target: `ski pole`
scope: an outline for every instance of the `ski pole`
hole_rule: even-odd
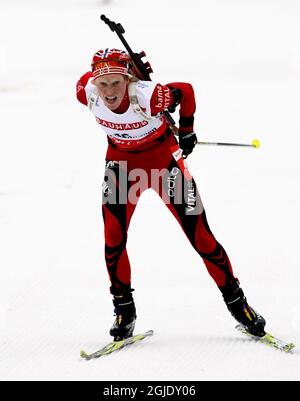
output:
[[[205,145],[222,146],[229,146],[242,147],[246,147],[259,148],[261,145],[259,140],[257,139],[253,139],[251,143],[252,144],[239,143],[235,143],[217,142],[199,141],[198,140],[197,145]]]

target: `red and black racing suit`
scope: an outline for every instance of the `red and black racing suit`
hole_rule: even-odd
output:
[[[103,213],[105,232],[105,259],[111,283],[111,290],[113,294],[123,289],[131,288],[131,269],[126,247],[128,230],[139,196],[148,188],[152,187],[163,200],[168,208],[180,225],[193,247],[201,257],[210,275],[221,290],[232,284],[235,280],[230,261],[226,252],[222,246],[215,238],[209,227],[206,215],[195,182],[188,172],[184,173],[182,163],[173,157],[173,150],[179,147],[169,128],[163,135],[139,149],[129,150],[120,149],[109,140],[106,158],[106,168],[103,186]],[[178,83],[171,83],[167,87],[179,89],[182,94],[180,104],[180,132],[193,131],[193,115],[195,111],[195,103],[193,90],[190,84]],[[90,75],[85,74],[79,82],[78,100],[87,105],[87,102],[84,91],[79,89],[84,87]],[[135,187],[140,178],[133,179],[132,175],[138,167],[145,172],[147,179],[144,178],[142,187],[135,191]],[[156,180],[154,186],[151,177],[153,169],[162,172],[158,186]],[[126,95],[123,102],[115,112],[122,113],[130,105]],[[155,106],[155,96],[151,101],[154,105],[154,113],[159,112]],[[129,198],[130,191],[136,193],[133,200]]]

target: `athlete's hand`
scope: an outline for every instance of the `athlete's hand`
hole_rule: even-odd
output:
[[[194,132],[186,133],[180,133],[179,131],[179,145],[182,150],[182,156],[184,159],[187,158],[188,155],[191,154],[194,148],[197,143],[197,137],[195,133]]]

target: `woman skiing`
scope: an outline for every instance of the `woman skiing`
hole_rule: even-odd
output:
[[[95,53],[92,62],[92,70],[83,75],[77,83],[77,97],[80,102],[89,107],[99,124],[107,135],[108,141],[105,176],[103,184],[103,213],[105,233],[105,259],[111,283],[110,291],[113,297],[114,310],[116,317],[110,332],[116,341],[132,336],[136,319],[136,310],[132,294],[130,266],[126,248],[128,228],[139,197],[147,188],[153,188],[158,194],[179,223],[191,244],[202,259],[210,275],[218,287],[230,312],[237,321],[248,329],[250,333],[260,337],[264,335],[265,320],[250,307],[237,279],[233,273],[232,266],[225,250],[215,238],[209,227],[204,208],[195,183],[187,168],[184,160],[193,150],[197,142],[197,137],[193,130],[194,115],[196,107],[193,88],[190,84],[176,82],[165,85],[137,79],[130,58],[126,52],[116,49],[104,49]],[[163,110],[172,109],[179,105],[179,129],[178,144],[164,116]]]

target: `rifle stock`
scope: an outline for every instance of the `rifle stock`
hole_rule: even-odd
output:
[[[132,67],[135,74],[139,79],[147,81],[151,81],[150,75],[153,71],[149,62],[143,62],[142,58],[146,56],[145,52],[136,53],[132,50],[130,46],[124,37],[125,30],[121,24],[110,20],[104,15],[102,13],[100,19],[106,23],[112,31],[116,33],[123,44],[129,55],[131,59],[132,63]],[[178,134],[178,129],[175,124],[174,120],[168,111],[164,111],[163,113],[165,116],[168,123],[174,134]]]

